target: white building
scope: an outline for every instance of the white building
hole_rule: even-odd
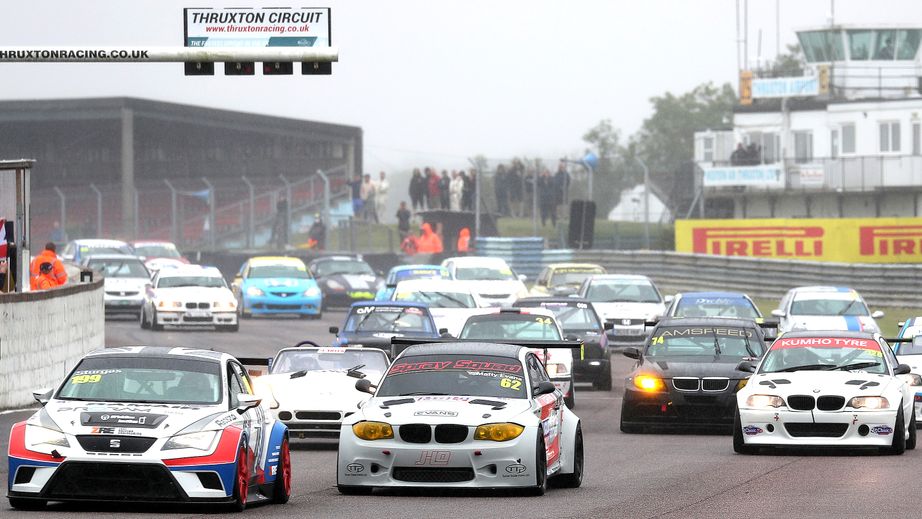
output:
[[[812,82],[815,92],[795,97],[774,97],[779,90],[796,84],[792,79],[763,80],[757,73],[752,85],[753,104],[735,107],[732,129],[704,130],[695,133],[695,160],[700,168],[696,179],[699,213],[707,217],[829,217],[920,216],[922,212],[922,67],[919,50],[922,27],[838,26],[797,32],[808,65],[801,83]],[[731,161],[732,153],[739,143],[758,146],[759,152]]]

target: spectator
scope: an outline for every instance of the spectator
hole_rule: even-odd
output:
[[[443,246],[441,238],[433,231],[431,226],[428,222],[421,225],[421,234],[417,240],[417,251],[420,253],[427,253],[431,254],[440,253],[443,251]]]
[[[523,210],[522,203],[524,187],[523,183],[524,165],[516,158],[512,164],[507,174],[507,192],[509,196],[510,204],[510,211],[512,216],[517,217],[523,216]]]
[[[464,183],[463,187],[461,209],[467,211],[473,211],[476,183],[476,171],[472,169],[465,177],[463,170],[461,173],[462,179]]]
[[[312,248],[316,250],[324,250],[325,248],[326,227],[322,217],[318,212],[314,216],[314,221],[308,232],[308,248]]]
[[[288,219],[288,204],[287,200],[284,196],[280,196],[277,201],[276,206],[276,213],[271,235],[270,240],[277,248],[284,248],[288,243],[288,230],[289,226]],[[208,218],[205,223],[209,223]]]
[[[450,190],[451,178],[446,170],[443,170],[439,182],[440,204],[443,209],[450,209]],[[456,175],[456,171],[452,171],[452,177]]]
[[[457,253],[466,253],[470,251],[470,232],[469,228],[465,227],[460,230],[459,235],[457,242]]]
[[[350,186],[352,194],[353,210],[353,215],[356,217],[360,216],[363,206],[363,200],[361,195],[362,187],[362,179],[361,175],[357,173],[352,181],[346,183]]]
[[[385,214],[388,198],[388,194],[390,186],[384,171],[381,171],[379,175],[379,180],[375,187],[376,195],[375,199],[376,203],[376,222],[379,217],[383,217]]]
[[[503,216],[508,216],[509,212],[507,190],[507,179],[505,166],[501,164],[497,167],[494,179],[494,191],[496,202],[497,212]]]
[[[568,202],[568,194],[571,178],[564,162],[559,162],[558,169],[554,176],[555,191],[557,196],[554,210],[556,216],[557,206],[564,205]]]
[[[60,285],[57,284],[53,274],[53,267],[52,262],[42,262],[39,268],[39,274],[36,283],[36,290],[47,290],[55,288]]]
[[[736,166],[743,165],[745,161],[746,151],[742,143],[738,143],[736,149],[731,153],[730,160],[731,165]]]
[[[371,221],[378,222],[377,218],[375,200],[376,196],[374,183],[371,180],[371,174],[364,174],[364,181],[361,185],[360,190],[360,198],[362,199],[363,213],[363,218],[366,222]]]
[[[450,183],[450,209],[453,211],[460,211],[462,207],[462,201],[464,182],[458,171],[452,171],[452,179]]]
[[[50,242],[45,245],[45,249],[33,259],[30,265],[30,289],[37,290],[37,284],[39,280],[41,265],[46,262],[52,264],[52,276],[57,286],[64,285],[67,281],[68,277],[63,264],[58,258],[56,254],[56,247],[54,243]]]
[[[439,189],[440,180],[438,174],[432,169],[428,169],[427,183],[428,205],[429,209],[438,209],[440,206],[440,187]]]
[[[552,226],[556,226],[556,214],[555,210],[557,198],[554,180],[547,169],[544,169],[537,180],[537,188],[538,200],[541,217],[542,227],[546,226],[546,219],[551,218]]]
[[[426,181],[417,167],[413,171],[409,187],[409,194],[413,211],[426,208],[424,203],[426,187]]]
[[[410,219],[412,215],[410,210],[408,209],[405,201],[401,201],[400,206],[396,213],[396,217],[398,222],[398,230],[401,242],[402,244],[409,234],[410,228]]]

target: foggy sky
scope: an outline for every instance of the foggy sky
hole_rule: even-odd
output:
[[[340,60],[328,76],[280,76],[224,77],[221,69],[212,77],[184,77],[181,64],[1,64],[0,99],[20,99],[128,96],[360,126],[364,129],[366,171],[395,171],[419,164],[450,168],[466,166],[466,158],[479,153],[497,159],[521,155],[554,158],[583,151],[582,134],[601,119],[609,117],[627,138],[650,113],[649,97],[671,91],[679,94],[705,81],[736,83],[735,0],[538,1],[468,0],[277,2],[185,2],[173,0],[3,2],[0,6],[0,46],[27,45],[182,45],[182,7],[262,5],[332,6],[333,43],[340,48]],[[834,16],[838,23],[922,23],[922,3],[917,0],[837,1]],[[826,25],[831,3],[824,0],[780,0],[782,46],[796,41],[792,29]],[[759,58],[759,32],[761,28],[761,58],[771,58],[775,52],[775,0],[749,0],[749,55],[752,63]]]

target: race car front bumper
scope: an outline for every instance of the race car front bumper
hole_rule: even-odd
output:
[[[132,296],[124,296],[114,295],[118,292],[114,292],[111,294],[107,292],[104,296],[104,310],[107,315],[124,314],[133,314],[137,315],[140,311],[144,301],[143,294],[139,293]]]
[[[887,447],[892,444],[895,425],[898,410],[868,411],[849,410],[830,412],[816,411],[764,410],[740,409],[740,415],[744,441],[747,445],[760,446],[842,446],[865,447]]]
[[[232,326],[238,323],[237,315],[235,311],[197,311],[197,313],[192,313],[187,311],[175,312],[171,312],[159,310],[156,315],[156,320],[158,325],[181,326],[197,327],[206,326]]]
[[[726,390],[719,392],[690,391],[686,392],[677,390],[671,387],[666,392],[646,392],[636,389],[629,379],[625,384],[626,388],[622,406],[622,423],[626,424],[653,427],[726,427],[732,425],[736,408],[735,381],[731,381]],[[665,382],[671,385],[671,380]]]
[[[395,426],[395,439],[368,441],[357,438],[349,425],[344,425],[340,436],[337,480],[339,485],[377,487],[427,487],[494,488],[531,486],[536,483],[535,454],[538,427],[527,427],[519,437],[503,442],[467,439],[459,443],[440,443],[412,444],[400,440],[399,426]]]
[[[255,315],[281,315],[285,314],[316,315],[320,314],[321,308],[322,297],[293,296],[283,297],[270,295],[260,296],[254,296],[246,295],[243,300],[243,310],[248,313]]]
[[[348,416],[351,412],[345,413],[339,410],[296,410],[285,408],[275,410],[276,417],[287,426],[291,439],[335,439],[339,437],[343,416]]]
[[[620,319],[608,319],[612,324],[612,329],[607,332],[608,344],[608,348],[641,347],[648,336],[648,330],[642,320]],[[618,324],[624,321],[633,323],[626,325]]]

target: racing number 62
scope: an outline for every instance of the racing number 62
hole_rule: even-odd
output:
[[[504,388],[509,388],[517,391],[520,390],[522,382],[521,380],[517,380],[506,378],[502,378],[500,381],[500,386]]]

